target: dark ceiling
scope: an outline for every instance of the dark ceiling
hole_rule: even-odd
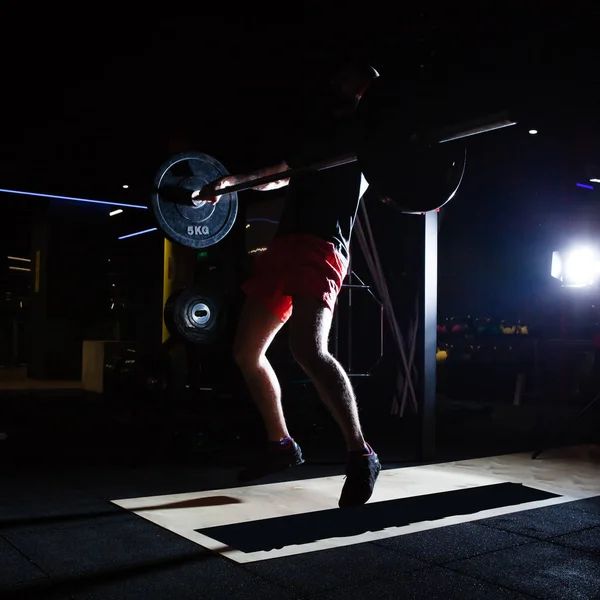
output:
[[[593,14],[570,15],[565,8],[553,15],[542,2],[487,5],[476,12],[422,3],[417,7],[370,2],[364,7],[335,12],[322,3],[256,5],[202,8],[202,14],[173,16],[146,12],[135,15],[90,13],[35,15],[35,19],[5,16],[0,50],[4,57],[2,73],[2,137],[0,143],[0,187],[112,200],[132,199],[146,204],[146,189],[156,168],[169,155],[168,140],[177,136],[186,137],[193,148],[218,156],[231,170],[253,168],[278,157],[302,129],[304,108],[311,102],[316,82],[332,58],[351,54],[369,58],[384,75],[445,81],[453,88],[456,103],[468,102],[484,110],[488,102],[502,99],[520,114],[547,135],[545,145],[561,147],[561,139],[589,138],[588,160],[597,160],[599,44]],[[22,198],[0,194],[8,213],[27,219],[28,209]],[[489,163],[496,160],[488,143]]]

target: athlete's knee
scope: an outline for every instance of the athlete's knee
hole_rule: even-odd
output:
[[[312,371],[329,358],[329,353],[321,347],[321,345],[312,332],[302,332],[296,331],[290,334],[289,341],[291,353],[296,361],[307,371]]]
[[[246,372],[255,370],[261,367],[261,361],[266,357],[266,348],[262,339],[254,339],[247,335],[239,335],[235,338],[232,349],[232,357],[235,363],[241,370]]]
[[[232,357],[235,363],[240,369],[245,370],[254,368],[259,364],[260,354],[254,344],[251,344],[248,338],[242,339],[237,337],[233,344],[232,353]]]
[[[249,300],[244,307],[232,347],[232,356],[235,363],[244,370],[252,370],[259,367],[273,338],[282,326],[282,322],[263,306],[261,302]]]

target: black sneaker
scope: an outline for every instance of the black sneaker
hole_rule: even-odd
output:
[[[286,469],[290,467],[301,465],[304,461],[301,449],[294,440],[290,438],[286,445],[280,446],[268,446],[266,451],[257,461],[246,468],[238,475],[239,482],[249,482]]]
[[[371,453],[351,453],[346,468],[346,480],[338,503],[340,508],[345,508],[363,505],[369,500],[372,495],[375,483],[381,470],[381,466],[377,454],[367,445]]]

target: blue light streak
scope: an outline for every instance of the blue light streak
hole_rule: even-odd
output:
[[[130,234],[128,234],[124,236],[121,236],[117,239],[121,240],[148,233],[155,231],[157,231],[157,227]]]
[[[247,223],[258,222],[265,222],[274,224],[278,224],[280,222],[279,221],[266,218],[249,218],[251,219],[247,219]]]
[[[582,188],[593,190],[595,189],[594,186],[589,185],[580,183],[576,183],[576,186]]]
[[[53,199],[81,202],[124,207],[131,208],[148,210],[148,206],[136,205],[104,201],[86,199],[71,197],[46,194],[4,189],[0,189],[0,192],[12,194],[32,196]]]

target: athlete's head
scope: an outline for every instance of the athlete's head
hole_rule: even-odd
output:
[[[333,74],[329,82],[336,113],[342,113],[347,114],[355,110],[364,92],[369,86],[379,75],[375,69],[369,64],[358,61],[345,61],[334,69]]]

